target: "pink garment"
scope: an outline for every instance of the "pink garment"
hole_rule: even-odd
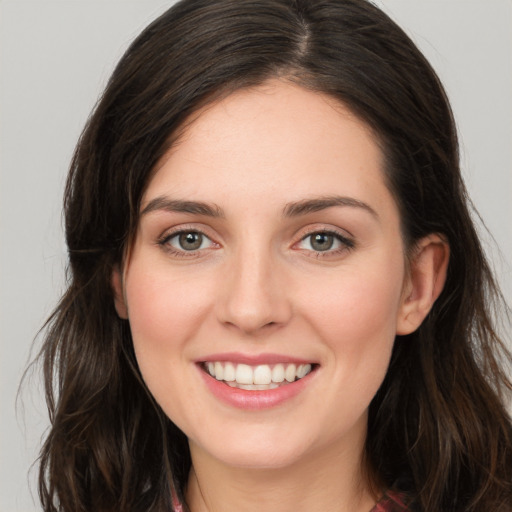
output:
[[[387,493],[376,505],[370,512],[407,512],[407,508],[398,494],[394,493]]]
[[[175,495],[172,496],[173,507],[173,511],[176,512],[183,512],[183,507],[181,503],[180,503]]]

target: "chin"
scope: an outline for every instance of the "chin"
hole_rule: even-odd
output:
[[[274,436],[262,429],[257,435],[226,436],[217,443],[212,443],[211,437],[207,442],[200,445],[191,442],[192,457],[194,457],[194,447],[199,452],[206,452],[211,457],[226,466],[258,470],[284,468],[295,464],[307,455],[305,450],[304,441],[300,442],[282,434]]]

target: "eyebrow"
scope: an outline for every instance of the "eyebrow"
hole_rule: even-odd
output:
[[[204,202],[173,199],[163,196],[159,196],[149,202],[144,208],[141,213],[141,216],[151,212],[162,210],[164,211],[186,213],[218,218],[225,216],[223,210],[217,205]]]
[[[328,197],[311,198],[289,203],[283,208],[283,216],[288,217],[296,217],[316,212],[333,207],[346,207],[359,208],[368,212],[378,220],[379,216],[375,210],[367,204],[354,198],[339,196],[326,196]],[[171,212],[176,212],[200,215],[216,218],[225,218],[224,211],[217,204],[198,201],[193,201],[173,199],[163,196],[159,196],[150,201],[141,212],[141,216],[152,212],[161,210]]]
[[[339,196],[327,196],[325,197],[314,198],[301,200],[296,202],[288,203],[283,210],[283,215],[286,217],[295,217],[316,212],[333,207],[349,207],[363,209],[379,220],[379,216],[373,208],[367,204],[354,198]]]

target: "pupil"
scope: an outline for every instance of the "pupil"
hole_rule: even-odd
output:
[[[190,232],[188,233],[184,233],[179,236],[179,242],[181,247],[185,250],[196,250],[200,248],[202,241],[202,236],[200,233]]]
[[[322,233],[318,233],[313,236],[311,244],[314,249],[318,251],[324,251],[328,250],[332,247],[333,243],[333,236],[328,234]]]

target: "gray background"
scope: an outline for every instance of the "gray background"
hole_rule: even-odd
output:
[[[33,476],[27,476],[47,423],[37,373],[27,380],[16,412],[15,401],[19,382],[29,359],[32,341],[63,289],[65,256],[61,224],[61,195],[68,162],[82,127],[115,63],[129,43],[144,26],[173,2],[160,0],[88,0],[32,1],[0,1],[0,376],[0,512],[26,512],[38,510]],[[382,0],[377,2],[399,22],[421,47],[441,76],[452,102],[460,130],[463,170],[474,202],[497,243],[485,234],[486,245],[509,302],[512,294],[512,0]]]

